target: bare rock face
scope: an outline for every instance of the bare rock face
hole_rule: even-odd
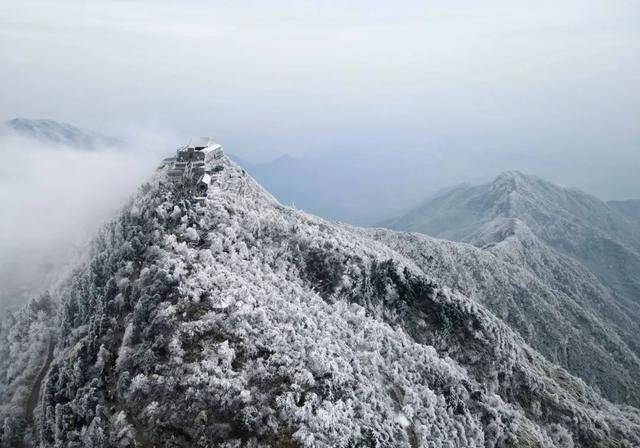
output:
[[[21,408],[3,409],[2,444],[19,443],[45,447],[481,447],[632,447],[640,444],[640,411],[610,403],[582,381],[543,357],[480,301],[448,287],[413,254],[403,253],[390,236],[336,224],[282,206],[225,156],[204,200],[195,201],[160,172],[96,238],[90,256],[54,295],[58,308],[55,318],[41,316],[54,327],[56,346],[39,394],[37,419],[18,422]],[[16,342],[15,330],[27,318],[19,316],[3,333],[3,345]],[[443,256],[441,248],[407,240],[419,251]],[[10,377],[1,378],[7,395]]]

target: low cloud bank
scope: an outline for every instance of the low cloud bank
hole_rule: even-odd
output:
[[[0,135],[0,152],[2,159],[0,170],[0,207],[2,211],[0,222],[0,310],[13,307],[50,287],[73,262],[102,224],[117,212],[135,192],[138,187],[151,173],[163,156],[170,153],[169,137],[137,132],[135,139],[128,139],[129,143],[123,148],[98,149],[90,151],[49,144],[13,135]]]

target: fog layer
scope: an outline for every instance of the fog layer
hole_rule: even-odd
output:
[[[5,135],[0,138],[0,150],[3,160],[0,170],[0,205],[2,212],[0,223],[0,305],[12,305],[44,290],[72,265],[90,237],[94,235],[104,221],[112,216],[151,173],[160,156],[156,149],[167,145],[159,143],[160,139],[152,140],[141,139],[129,148],[89,151],[49,145],[29,139]]]

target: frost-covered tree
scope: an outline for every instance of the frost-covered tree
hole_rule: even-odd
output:
[[[237,166],[224,158],[203,204],[176,188],[160,172],[97,237],[87,261],[55,292],[58,310],[56,351],[44,382],[34,445],[46,447],[177,447],[403,447],[634,446],[640,443],[640,415],[636,409],[613,406],[585,384],[531,349],[518,334],[483,305],[438,283],[410,258],[352,227],[334,224],[280,205]]]

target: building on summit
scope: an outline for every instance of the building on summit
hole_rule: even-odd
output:
[[[193,188],[197,196],[204,197],[211,183],[214,179],[214,173],[219,171],[217,165],[217,161],[223,156],[223,151],[222,146],[209,137],[193,137],[188,145],[178,148],[177,152],[175,157],[164,159],[160,168],[167,167],[167,174],[169,178],[176,186],[184,188]]]

